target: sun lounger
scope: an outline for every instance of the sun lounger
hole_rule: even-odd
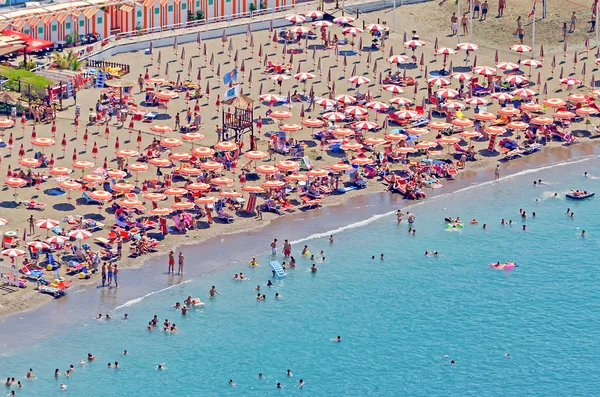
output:
[[[44,275],[44,272],[40,270],[31,269],[26,266],[25,266],[20,269],[20,271],[25,277],[36,280],[40,278]]]
[[[92,198],[85,192],[84,193],[83,191],[82,196],[85,200],[85,204],[92,205],[101,205],[103,204],[99,201]]]
[[[28,200],[30,201],[24,200],[23,203],[28,209],[35,210],[43,211],[45,208],[47,204],[43,203],[40,203],[34,200]]]
[[[8,236],[4,235],[6,236],[3,236],[3,240],[2,244],[4,249],[13,248],[17,246],[18,246],[19,241],[16,237],[12,237]]]
[[[222,210],[217,210],[217,215],[219,220],[220,219],[226,222],[226,223],[230,223],[234,221],[234,217],[223,210],[221,209]]]

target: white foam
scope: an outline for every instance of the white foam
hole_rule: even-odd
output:
[[[292,244],[296,244],[307,241],[316,239],[321,238],[327,237],[333,234],[339,233],[343,231],[356,228],[367,225],[380,219],[391,215],[396,213],[396,210],[384,213],[375,215],[371,217],[361,221],[357,222],[344,226],[326,232],[320,233],[316,233],[307,237],[291,242]]]
[[[403,210],[414,209],[415,207],[443,199],[451,195],[466,192],[474,189],[499,183],[521,176],[545,170],[574,164],[586,162],[590,160],[600,158],[600,154],[589,157],[547,165],[536,168],[527,169],[519,172],[502,177],[497,180],[491,180],[475,184],[450,192],[439,195],[427,200],[420,201],[403,207]],[[394,215],[397,211],[393,210],[385,213],[375,215],[367,219],[321,233],[316,233],[304,238],[299,239],[290,243],[296,244],[315,239],[322,238],[348,230],[364,226],[386,217]]]
[[[140,297],[130,300],[119,306],[114,309],[115,311],[124,308],[132,306],[141,302],[146,298],[150,296],[155,295],[176,287],[192,282],[192,279],[185,281],[165,288],[160,290],[151,292],[141,297]]]

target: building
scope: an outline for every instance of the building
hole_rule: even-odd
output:
[[[32,3],[20,8],[10,7],[0,8],[0,31],[6,29],[28,34],[34,37],[51,41],[71,43],[75,37],[82,35],[97,34],[102,38],[117,34],[125,34],[138,31],[149,32],[182,27],[196,19],[199,11],[208,22],[221,19],[241,17],[249,15],[252,3],[259,10],[261,0],[128,0],[122,1],[100,0],[69,1],[42,4]],[[269,9],[274,7],[278,10],[295,5],[295,0],[263,0],[263,5]]]

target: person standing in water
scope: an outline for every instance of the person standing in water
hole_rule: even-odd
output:
[[[179,255],[178,260],[179,264],[178,269],[178,275],[182,275],[183,274],[184,262],[185,257],[184,256],[182,252],[180,252]]]
[[[495,170],[495,180],[498,180],[500,177],[500,165],[497,165],[496,169]]]
[[[292,247],[291,243],[286,239],[284,242],[283,249],[283,253],[285,257],[289,257],[291,255]]]
[[[277,239],[274,239],[271,244],[272,255],[276,255],[277,253]]]
[[[168,256],[168,273],[170,274],[174,273],[174,265],[175,263],[174,254],[173,250],[170,250]]]
[[[214,297],[215,295],[219,295],[221,294],[217,291],[215,286],[213,285],[209,291],[209,293],[208,293],[210,297]]]

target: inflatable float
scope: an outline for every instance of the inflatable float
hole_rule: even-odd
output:
[[[447,225],[446,223],[446,229],[463,229],[464,227],[464,225],[462,224],[456,224],[456,225],[448,223]]]
[[[497,263],[491,263],[488,265],[492,268],[494,268],[500,270],[508,270],[513,269],[516,267],[516,263],[512,262],[508,262],[506,263],[501,264]]]
[[[195,298],[191,300],[192,305],[195,307],[200,307],[205,305],[205,303],[200,300],[196,298]]]
[[[584,193],[582,192],[578,193],[576,192],[566,193],[566,197],[572,199],[576,199],[578,200],[592,197],[596,194],[593,192]]]

